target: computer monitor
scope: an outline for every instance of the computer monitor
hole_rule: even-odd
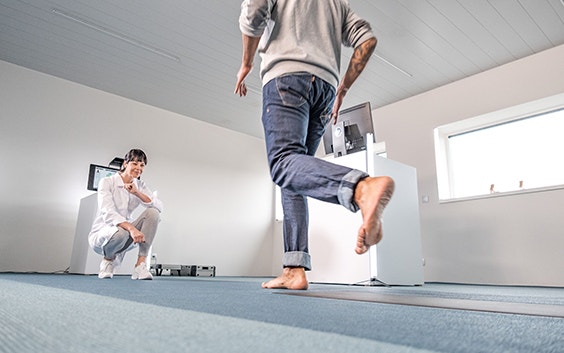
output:
[[[88,180],[87,189],[93,191],[97,191],[100,180],[105,177],[111,176],[119,171],[119,169],[109,167],[100,165],[90,164]]]
[[[366,102],[340,111],[337,125],[328,126],[323,136],[323,142],[325,150],[325,154],[329,154],[333,153],[335,157],[365,150],[367,145],[366,136],[369,132],[374,135],[373,121],[372,118],[370,102]],[[374,144],[374,141],[369,142]]]

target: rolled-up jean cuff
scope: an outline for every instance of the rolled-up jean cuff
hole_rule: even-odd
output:
[[[282,262],[284,267],[303,267],[307,271],[311,271],[311,258],[309,254],[305,252],[299,251],[293,251],[289,252],[285,252],[283,258]]]
[[[353,212],[358,212],[359,208],[354,201],[354,192],[356,185],[360,180],[365,178],[370,175],[359,170],[353,169],[348,173],[344,176],[339,187],[338,192],[338,199],[340,204],[349,210]]]

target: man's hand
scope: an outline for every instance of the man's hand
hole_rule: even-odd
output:
[[[346,72],[342,80],[337,89],[335,100],[332,111],[331,117],[333,121],[333,124],[336,124],[338,119],[338,113],[348,90],[363,71],[375,49],[377,42],[376,38],[370,38],[362,43],[357,47],[355,49],[351,58]]]
[[[252,70],[252,66],[248,66],[242,65],[237,75],[237,81],[234,94],[239,94],[240,97],[246,96],[247,92],[247,88],[245,83],[244,81],[245,79],[251,71]]]
[[[333,125],[336,125],[338,120],[338,114],[342,104],[345,96],[348,89],[341,85],[337,88],[337,90],[336,95],[331,115],[331,120],[333,121]]]
[[[253,60],[258,47],[260,41],[260,37],[251,37],[243,34],[242,39],[243,53],[241,66],[237,75],[237,81],[234,93],[239,95],[241,97],[246,96],[247,92],[247,88],[244,81],[251,71],[253,67]]]

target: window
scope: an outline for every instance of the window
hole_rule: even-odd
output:
[[[440,127],[435,130],[435,143],[437,162],[437,173],[439,185],[439,198],[443,200],[526,191],[535,191],[549,187],[564,187],[564,163],[561,156],[564,151],[564,94],[553,97]]]

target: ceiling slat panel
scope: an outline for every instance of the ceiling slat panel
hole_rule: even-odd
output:
[[[261,109],[261,84],[258,74],[259,57],[254,60],[257,66],[246,82],[254,89],[244,100],[233,94],[235,78],[241,59],[241,35],[238,28],[240,0],[164,1],[144,0],[7,0],[0,2],[0,59],[95,88],[258,137],[263,137],[259,117]],[[371,22],[379,40],[375,53],[413,76],[409,78],[384,60],[374,57],[347,96],[346,106],[369,100],[374,108],[395,102],[494,67],[564,43],[564,6],[557,0],[350,0],[354,10]],[[69,12],[180,57],[180,62],[165,58],[145,49],[53,14],[53,7]],[[345,49],[343,53],[343,75],[353,49]]]
[[[563,43],[561,33],[564,32],[564,22],[548,1],[532,0],[519,0],[527,13],[538,26],[541,31],[548,39],[552,45],[558,45]],[[564,6],[561,2],[559,7],[564,13]]]
[[[528,45],[521,37],[505,20],[493,6],[486,0],[479,0],[471,1],[459,0],[459,3],[468,10],[477,21],[479,21],[484,28],[489,31],[492,36],[496,38],[500,45],[510,52],[513,60],[525,56],[533,54],[533,50]]]
[[[490,66],[502,64],[514,59],[510,52],[502,45],[498,39],[494,36],[464,7],[457,1],[428,0],[434,8],[453,24],[452,25],[470,41],[475,49],[483,52],[491,60],[485,60],[481,66],[483,68]]]
[[[547,0],[554,11],[560,19],[563,23],[564,21],[564,2],[563,2],[560,0]]]
[[[552,46],[550,42],[544,33],[540,29],[523,7],[519,1],[502,1],[488,0],[491,4],[505,20],[512,27],[534,52],[539,52]]]
[[[428,24],[433,31],[446,41],[464,57],[469,60],[480,70],[491,68],[496,63],[471,39],[471,34],[463,32],[455,26],[453,19],[449,19],[430,3],[426,0],[419,2],[416,8],[418,17],[424,22]]]
[[[441,81],[447,80],[453,76],[468,75],[478,70],[459,50],[453,47],[413,13],[412,9],[401,4],[400,0],[390,2],[378,2],[374,4],[367,2],[365,6],[370,8],[370,4],[378,9],[382,14],[375,23],[375,27],[381,29],[384,38],[381,42],[387,58],[399,57],[400,64],[404,57],[407,61],[416,60],[425,63],[436,70],[435,75],[444,76]],[[409,70],[409,65],[403,65]]]

